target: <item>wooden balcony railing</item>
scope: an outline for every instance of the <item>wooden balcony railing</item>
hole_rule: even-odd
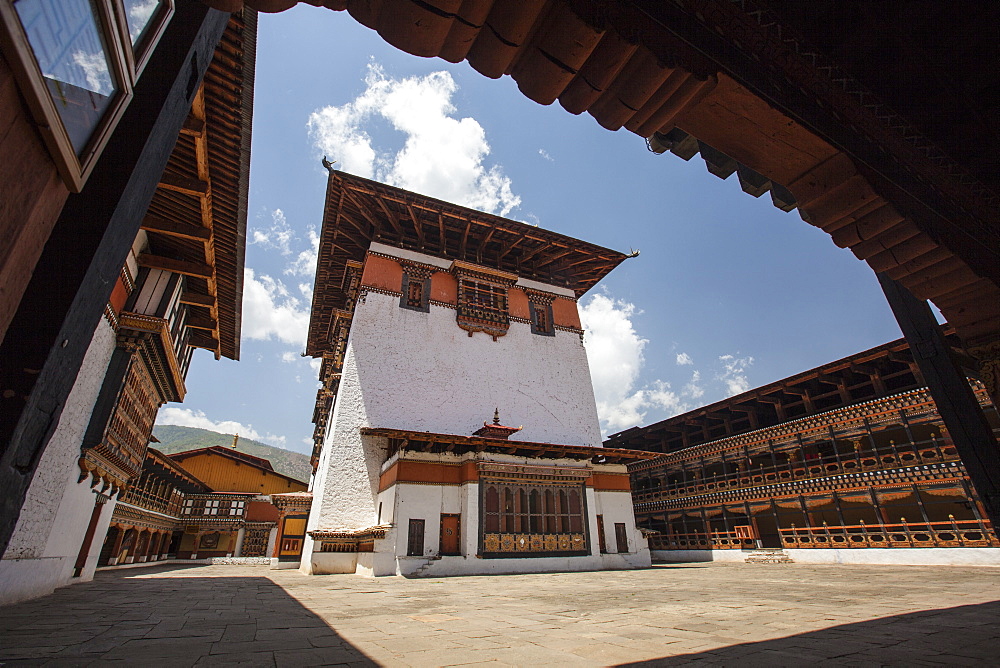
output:
[[[637,490],[633,492],[633,503],[652,502],[726,490],[746,488],[769,484],[811,479],[843,474],[899,468],[946,462],[960,461],[957,451],[950,443],[935,439],[911,444],[902,444],[890,449],[830,456],[802,461],[787,461],[777,467],[765,466],[748,471],[734,471],[726,475],[719,475],[681,482],[650,490]]]
[[[903,547],[1000,547],[1000,541],[992,531],[989,521],[951,519],[938,522],[906,522],[904,517],[899,524],[866,524],[862,522],[856,525],[830,526],[825,523],[821,526],[796,528],[794,524],[789,528],[779,529],[783,547],[790,548],[857,548],[880,547],[884,548]]]
[[[142,508],[176,517],[180,514],[181,503],[179,497],[169,498],[165,498],[140,489],[131,488],[124,494],[123,502]]]
[[[739,536],[736,531],[714,531],[708,534],[700,532],[686,533],[674,533],[649,536],[649,548],[653,550],[736,549],[752,549],[756,546],[756,542],[753,538]]]

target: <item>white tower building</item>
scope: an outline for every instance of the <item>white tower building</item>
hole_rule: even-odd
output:
[[[315,422],[313,501],[300,568],[307,573],[355,572],[368,575],[562,571],[649,566],[647,543],[635,526],[626,463],[649,454],[603,448],[576,300],[627,256],[521,223],[449,204],[339,172],[330,173],[307,352],[323,359]]]

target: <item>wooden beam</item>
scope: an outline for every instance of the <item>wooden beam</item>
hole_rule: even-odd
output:
[[[209,190],[209,184],[207,181],[195,178],[180,177],[165,174],[160,178],[159,187],[176,192],[200,197],[206,195]]]
[[[137,258],[137,263],[141,266],[168,271],[185,275],[203,278],[211,278],[213,275],[213,270],[211,266],[207,264],[158,256],[147,253],[142,253]]]
[[[387,220],[395,230],[399,236],[401,241],[406,236],[398,219],[398,215],[390,211],[382,197],[376,197],[376,201],[384,214]]]
[[[422,249],[425,245],[424,233],[422,223],[411,205],[407,203],[406,207],[417,235],[419,243]]]
[[[218,352],[219,346],[219,341],[210,335],[200,331],[195,332],[190,332],[188,339],[188,345],[193,347],[206,349],[214,352]]]
[[[204,136],[206,124],[204,119],[196,118],[192,116],[187,116],[181,129],[181,134],[199,138]]]
[[[205,228],[169,220],[151,215],[146,215],[141,225],[141,229],[151,232],[187,239],[199,241],[206,243],[210,241],[212,237],[212,230]]]
[[[180,298],[181,303],[198,306],[211,307],[216,306],[216,298],[209,294],[190,292],[192,291],[185,291]]]
[[[948,345],[927,303],[916,298],[901,285],[884,274],[877,274],[881,287],[927,383],[928,388],[944,423],[992,524],[994,533],[1000,532],[1000,450],[992,430],[967,379],[958,369],[948,352]]]
[[[212,331],[214,332],[218,326],[217,320],[214,318],[189,313],[186,321],[186,325],[191,328]]]

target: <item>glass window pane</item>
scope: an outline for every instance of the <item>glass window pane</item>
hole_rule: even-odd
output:
[[[119,87],[109,66],[108,54],[99,26],[96,11],[92,0],[18,0],[14,5],[54,103],[77,155],[81,155]]]
[[[151,23],[153,18],[163,3],[162,0],[123,0],[128,31],[132,46],[136,46]]]

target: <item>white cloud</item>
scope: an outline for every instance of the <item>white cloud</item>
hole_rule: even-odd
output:
[[[154,12],[159,6],[159,0],[143,0],[140,2],[133,2],[128,8],[129,19],[128,23],[130,38],[134,44],[148,23]]]
[[[175,406],[164,406],[158,413],[156,423],[160,425],[173,425],[199,428],[225,434],[237,434],[241,437],[262,442],[282,448],[286,447],[286,437],[268,433],[262,435],[251,425],[230,420],[214,421],[207,417],[203,411]]]
[[[676,365],[693,365],[694,363],[691,357],[686,353],[681,353],[677,354],[676,359]]]
[[[72,83],[104,96],[110,96],[114,89],[105,55],[101,53],[91,53],[81,50],[73,53],[73,62],[81,71],[86,81],[86,85],[77,80],[77,76],[72,76]]]
[[[546,151],[543,149],[539,149],[538,154],[546,160],[552,162],[554,162],[554,158]]]
[[[446,70],[425,75],[391,80],[379,65],[370,63],[365,81],[367,87],[356,99],[341,106],[327,106],[311,114],[308,121],[309,132],[317,149],[338,162],[346,171],[455,203],[502,215],[506,215],[520,204],[520,198],[512,192],[510,180],[497,165],[487,167],[482,163],[490,151],[483,127],[472,117],[456,118],[452,98],[457,89],[454,79]],[[387,120],[393,128],[406,136],[403,147],[395,153],[375,148],[365,125],[379,118]]]
[[[705,394],[705,390],[700,384],[701,376],[699,371],[695,370],[690,381],[684,386],[683,394],[693,399],[700,399]]]
[[[309,241],[309,248],[299,253],[293,261],[288,264],[284,273],[287,274],[306,277],[311,279],[315,276],[318,253],[319,235],[314,227],[310,227],[307,233]],[[311,286],[309,287],[310,293],[309,299],[311,297]]]
[[[295,240],[295,235],[288,222],[284,213],[281,209],[275,209],[271,214],[271,224],[265,227],[255,227],[252,231],[251,243],[270,249],[278,250],[283,255],[288,255],[292,253],[290,246],[291,242]]]
[[[634,305],[599,293],[592,296],[588,302],[581,304],[580,313],[585,332],[585,343],[593,382],[598,413],[604,430],[616,431],[642,423],[648,410],[659,409],[671,416],[687,410],[687,405],[668,383],[657,380],[641,388],[635,387],[644,363],[643,350],[648,341],[637,334],[630,319],[637,313]]]
[[[309,308],[301,300],[291,295],[282,282],[267,275],[256,276],[254,270],[245,267],[242,333],[248,339],[265,340],[276,339],[296,346],[300,349],[304,348],[309,320]]]
[[[740,358],[730,354],[719,356],[719,360],[723,365],[723,371],[716,377],[725,384],[726,388],[727,396],[733,396],[750,390],[750,383],[745,371],[752,365],[754,358],[749,356]]]

